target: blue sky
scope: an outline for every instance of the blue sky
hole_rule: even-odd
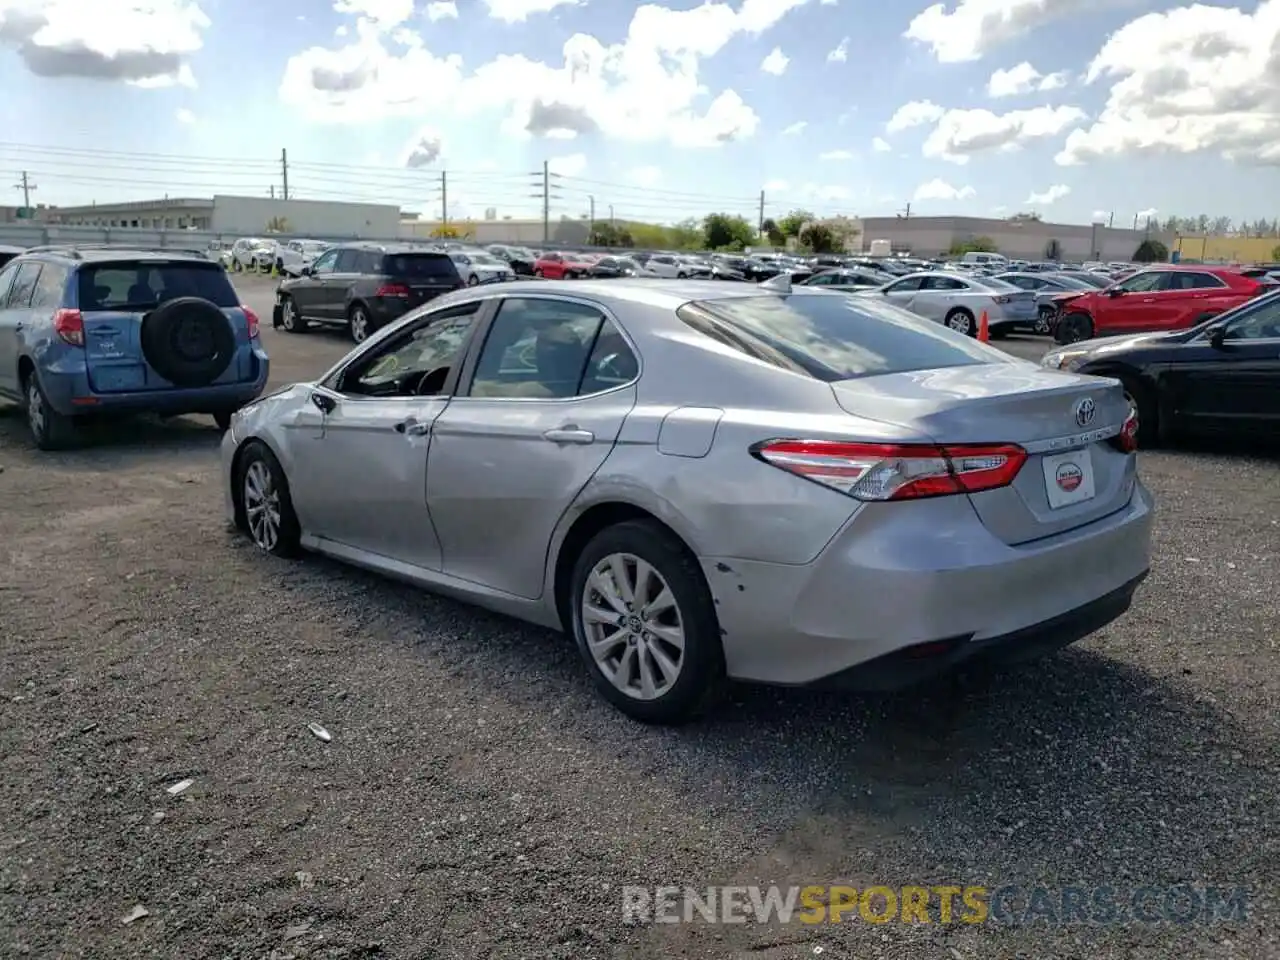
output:
[[[441,170],[447,172],[450,217],[536,214],[534,171],[552,163],[553,215],[605,215],[667,222],[720,210],[755,218],[762,189],[769,216],[800,206],[830,215],[957,214],[994,217],[1033,209],[1049,220],[1080,222],[1114,214],[1117,224],[1151,214],[1271,217],[1280,141],[1276,70],[1269,51],[1280,30],[1280,0],[1212,7],[1127,0],[956,0],[873,5],[866,0],[667,0],[659,5],[593,0],[0,0],[0,78],[6,91],[0,156],[15,184],[24,169],[38,186],[32,201],[64,204],[282,190],[280,150],[288,149],[291,195],[308,198],[377,200],[439,215]]]

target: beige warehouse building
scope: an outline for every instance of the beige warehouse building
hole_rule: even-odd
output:
[[[1109,228],[1103,225],[1057,224],[1042,221],[952,217],[890,217],[886,218],[862,218],[862,247],[867,250],[873,240],[889,240],[894,251],[929,257],[946,254],[955,245],[981,237],[991,240],[997,252],[1012,258],[1037,260],[1048,257],[1051,244],[1057,240],[1058,257],[1072,261],[1098,260],[1107,261],[1126,261],[1132,258],[1138,246],[1147,238],[1161,241],[1171,250],[1174,246],[1174,236],[1156,231]]]

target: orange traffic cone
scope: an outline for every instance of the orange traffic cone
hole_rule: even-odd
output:
[[[984,309],[980,316],[977,334],[977,339],[979,342],[988,343],[990,339],[988,312]]]

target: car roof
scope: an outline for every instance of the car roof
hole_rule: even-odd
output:
[[[55,247],[39,248],[24,252],[34,258],[68,260],[79,263],[88,264],[123,261],[160,262],[182,261],[206,264],[217,263],[210,260],[199,251],[172,249],[161,250],[139,249],[128,247],[78,247],[70,245],[64,248]]]
[[[418,253],[446,257],[455,252],[460,253],[466,251],[458,250],[443,250],[430,248],[408,243],[386,243],[354,241],[332,245],[331,249],[338,250],[348,249],[380,252],[388,254]]]

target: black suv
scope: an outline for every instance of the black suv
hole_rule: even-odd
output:
[[[487,248],[489,253],[510,265],[513,271],[517,276],[530,277],[534,276],[534,266],[537,256],[530,249],[502,244],[493,244]]]
[[[344,326],[356,344],[412,309],[444,293],[466,286],[449,254],[404,244],[351,243],[335,246],[321,255],[296,278],[285,279],[277,289],[272,326],[290,332],[303,332],[312,324]]]

